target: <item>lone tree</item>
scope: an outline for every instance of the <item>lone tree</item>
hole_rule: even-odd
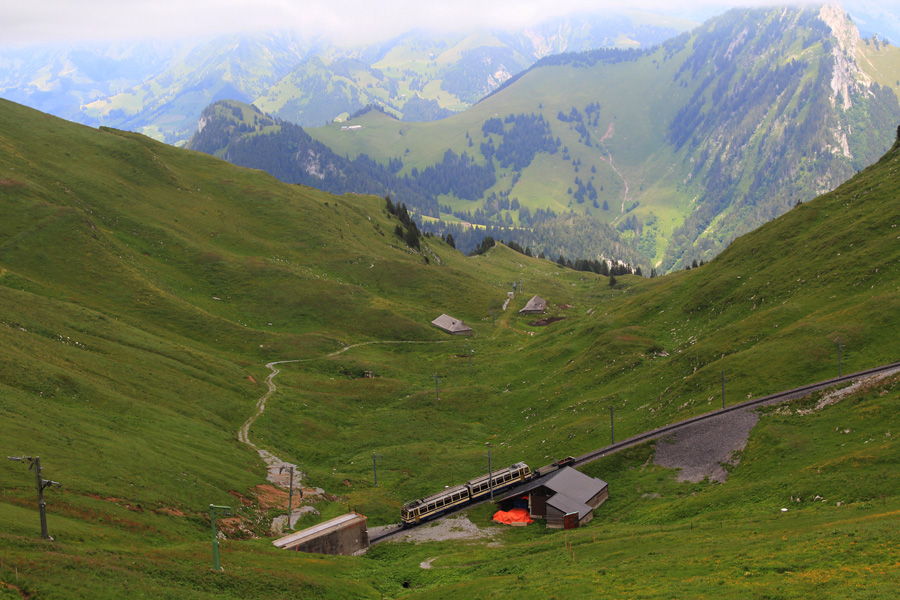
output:
[[[610,275],[609,280],[609,285],[611,288],[615,286],[617,282],[614,275]]]

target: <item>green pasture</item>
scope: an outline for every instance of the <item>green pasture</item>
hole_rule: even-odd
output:
[[[495,466],[523,460],[533,467],[607,445],[611,406],[619,439],[718,408],[724,370],[727,404],[837,375],[840,337],[844,373],[897,361],[898,260],[897,149],[844,185],[734,242],[719,258],[699,268],[653,279],[622,275],[616,282],[497,246],[481,256],[465,257],[436,238],[423,238],[420,251],[405,246],[381,198],[327,195],[133,134],[75,126],[3,101],[0,105],[0,183],[5,217],[0,223],[0,437],[7,456],[40,455],[45,477],[65,484],[46,491],[52,542],[39,541],[32,474],[20,462],[0,461],[0,578],[2,593],[46,597],[396,597],[486,597],[512,589],[527,597],[646,596],[778,594],[796,598],[811,580],[822,596],[838,597],[868,575],[875,598],[896,583],[890,556],[897,501],[893,380],[810,415],[800,415],[816,398],[765,414],[726,484],[680,484],[670,472],[651,466],[652,446],[640,447],[587,468],[611,483],[611,499],[584,531],[498,530],[499,547],[483,542],[385,544],[363,558],[310,556],[276,551],[266,536],[268,521],[285,508],[261,506],[265,465],[236,435],[265,391],[266,363],[285,360],[265,412],[249,430],[253,443],[301,467],[307,485],[322,487],[328,496],[315,504],[322,520],[356,508],[375,525],[396,522],[402,503],[484,472],[489,449]],[[224,524],[223,574],[210,573],[208,504],[239,506],[238,519]],[[471,338],[450,337],[429,324],[442,312],[464,319],[476,332]],[[517,312],[534,293],[549,300],[548,324]],[[501,307],[514,281],[524,286],[504,311]],[[487,525],[487,507],[471,512],[476,523]],[[372,452],[379,454],[378,488],[372,478]],[[780,512],[793,494],[804,500]],[[431,571],[417,565],[435,557]],[[813,547],[823,562],[807,558]]]

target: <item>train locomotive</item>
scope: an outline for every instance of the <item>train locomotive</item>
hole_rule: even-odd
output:
[[[440,492],[408,503],[401,509],[401,526],[405,528],[412,527],[424,521],[436,518],[470,503],[481,500],[491,493],[491,488],[496,493],[516,486],[574,463],[574,457],[569,457],[533,471],[525,462],[519,462],[505,468],[493,471],[490,477],[486,474],[470,480],[462,484],[446,488]]]

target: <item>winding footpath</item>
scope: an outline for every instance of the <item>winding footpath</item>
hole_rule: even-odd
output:
[[[266,366],[272,371],[265,380],[268,390],[257,402],[255,412],[241,427],[238,432],[239,440],[254,449],[265,462],[267,466],[267,480],[278,487],[288,490],[292,488],[296,491],[302,488],[303,474],[296,465],[282,460],[263,448],[257,447],[249,438],[249,431],[254,422],[264,413],[267,401],[277,389],[273,379],[281,372],[275,365],[300,362],[300,359],[269,362]],[[287,524],[292,529],[297,520],[304,514],[308,512],[317,512],[312,506],[298,506],[291,509],[291,514],[276,517],[271,526],[271,530],[276,533],[281,533]],[[324,490],[316,488],[312,490],[306,490],[308,496],[311,492],[317,495],[323,494]],[[288,471],[293,468],[294,475],[293,480]]]
[[[265,449],[259,448],[249,439],[249,430],[253,423],[261,416],[265,409],[266,402],[277,389],[277,387],[274,382],[274,377],[281,371],[275,367],[280,364],[300,362],[300,359],[294,360],[274,361],[267,364],[266,367],[272,371],[265,380],[268,390],[264,395],[259,398],[256,405],[256,411],[242,426],[238,432],[238,438],[241,442],[246,444],[255,449],[260,456],[266,462],[268,473],[267,479],[275,484],[277,479],[273,479],[273,471],[277,476],[282,466],[294,466],[279,459]]]
[[[259,447],[250,440],[249,431],[253,424],[265,411],[266,403],[277,390],[274,379],[280,372],[276,365],[304,362],[313,359],[295,359],[269,362],[265,365],[271,372],[266,378],[267,391],[257,400],[255,413],[245,421],[238,431],[238,440],[255,450],[267,465],[267,481],[285,490],[302,490],[305,496],[314,495],[322,496],[325,492],[320,488],[304,488],[301,484],[304,475],[295,464],[284,461],[265,449]],[[297,508],[293,508],[290,515],[279,516],[274,519],[271,528],[273,532],[281,533],[290,518],[291,530],[299,517],[308,512],[317,512],[312,506],[299,506],[299,499]],[[404,341],[371,341],[348,345],[325,356],[334,357],[350,349],[370,344],[415,344],[446,343],[446,340],[432,341]],[[293,484],[289,472],[292,468],[294,473]]]

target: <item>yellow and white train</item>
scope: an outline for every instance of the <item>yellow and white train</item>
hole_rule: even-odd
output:
[[[574,459],[569,457],[533,472],[526,463],[520,462],[491,473],[489,478],[487,474],[474,478],[460,485],[449,487],[438,493],[408,503],[401,509],[401,527],[412,527],[426,520],[432,519],[457,509],[463,505],[478,501],[489,495],[492,489],[496,493],[526,482],[532,479],[573,463]]]

